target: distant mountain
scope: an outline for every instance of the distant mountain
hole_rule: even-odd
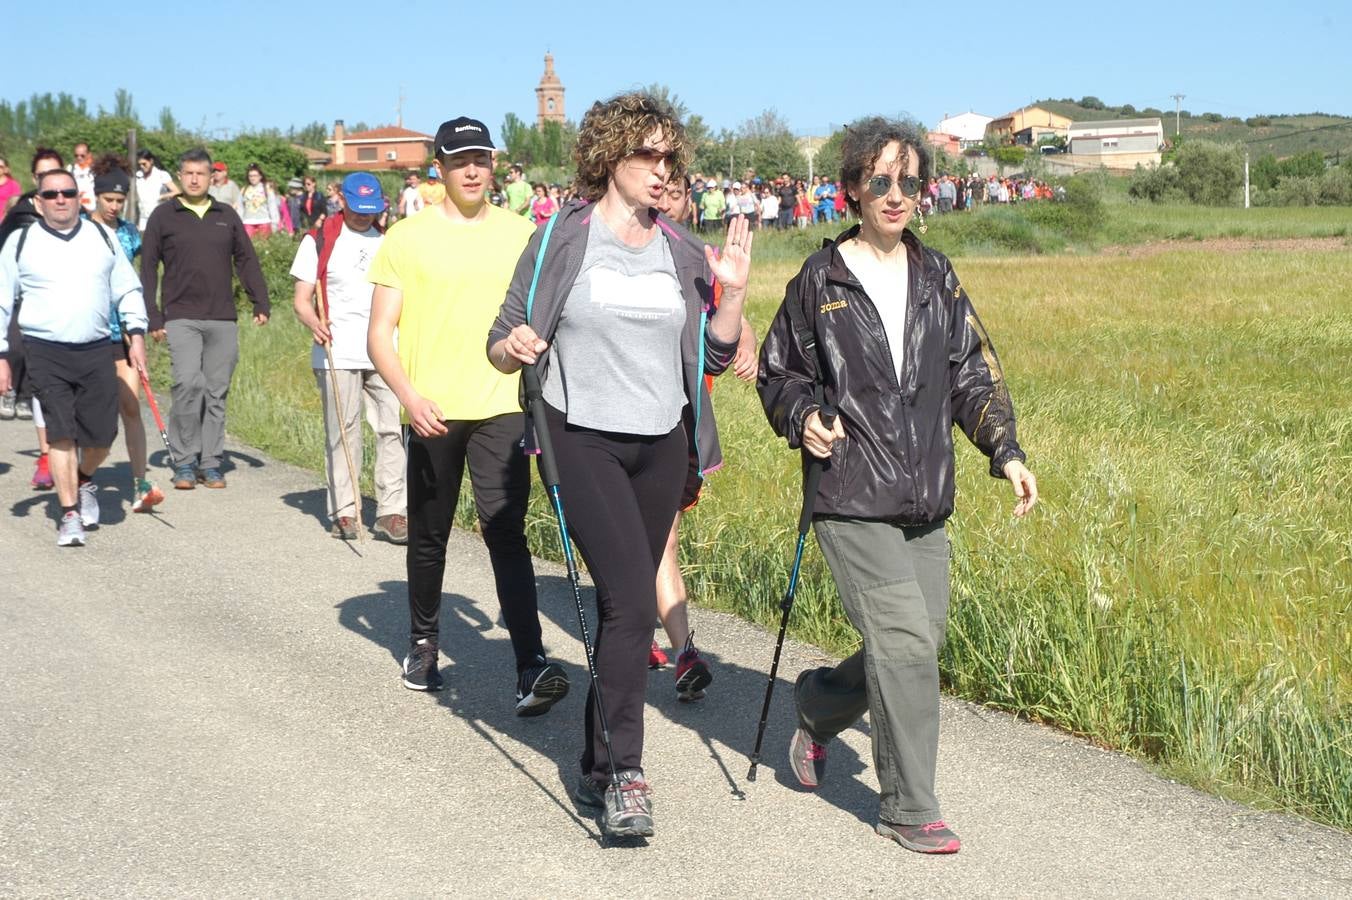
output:
[[[1254,116],[1244,119],[1207,112],[1197,113],[1184,110],[1179,120],[1183,137],[1224,142],[1240,142],[1246,144],[1255,158],[1266,153],[1282,158],[1315,150],[1343,159],[1352,156],[1352,117],[1316,113]],[[1078,101],[1069,98],[1039,100],[1033,104],[1076,121],[1110,120],[1120,118],[1161,117],[1166,137],[1174,135],[1175,111],[1150,107],[1138,108],[1128,104],[1118,107],[1097,104],[1096,98],[1085,97]]]

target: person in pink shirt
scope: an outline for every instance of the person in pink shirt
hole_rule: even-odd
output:
[[[543,183],[535,183],[533,187],[534,195],[530,202],[530,210],[536,225],[543,224],[558,211],[558,204],[549,194],[546,187]]]
[[[4,214],[12,203],[22,192],[19,182],[12,176],[6,159],[0,158],[0,217]]]

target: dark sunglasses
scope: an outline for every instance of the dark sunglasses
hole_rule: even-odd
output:
[[[866,185],[870,193],[879,198],[887,196],[890,192],[895,182],[891,176],[885,175],[875,175],[867,180]],[[913,197],[918,195],[923,184],[923,180],[919,176],[907,175],[900,179],[899,186],[904,196]]]
[[[45,200],[55,200],[58,196],[70,199],[78,197],[79,191],[75,188],[69,188],[67,189],[51,189],[43,190],[38,193],[39,197]]]
[[[629,157],[635,159],[655,168],[659,162],[664,162],[669,170],[674,169],[677,159],[676,153],[672,151],[662,151],[658,149],[644,146],[637,148],[630,152]]]

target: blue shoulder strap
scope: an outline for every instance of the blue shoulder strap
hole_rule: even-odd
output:
[[[530,324],[533,308],[533,303],[548,243],[555,223],[560,216],[560,213],[556,213],[547,220],[541,243],[536,256],[533,274],[526,301],[526,323]]]
[[[702,455],[699,445],[698,434],[705,380],[705,331],[707,326],[708,314],[707,308],[702,306],[701,311],[698,350],[698,372],[694,408],[695,433],[693,437],[697,466],[701,479],[704,473]]]

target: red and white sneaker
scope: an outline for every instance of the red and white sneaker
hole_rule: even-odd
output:
[[[804,728],[800,727],[795,731],[790,744],[790,767],[799,783],[808,790],[815,790],[825,778],[827,761],[827,749],[825,745],[817,743]]]
[[[135,488],[134,500],[131,508],[134,513],[148,513],[152,511],[153,507],[164,501],[165,495],[159,488],[145,479],[140,479]]]
[[[655,639],[653,640],[650,649],[648,668],[653,670],[664,669],[669,663],[669,658],[659,646]]]

